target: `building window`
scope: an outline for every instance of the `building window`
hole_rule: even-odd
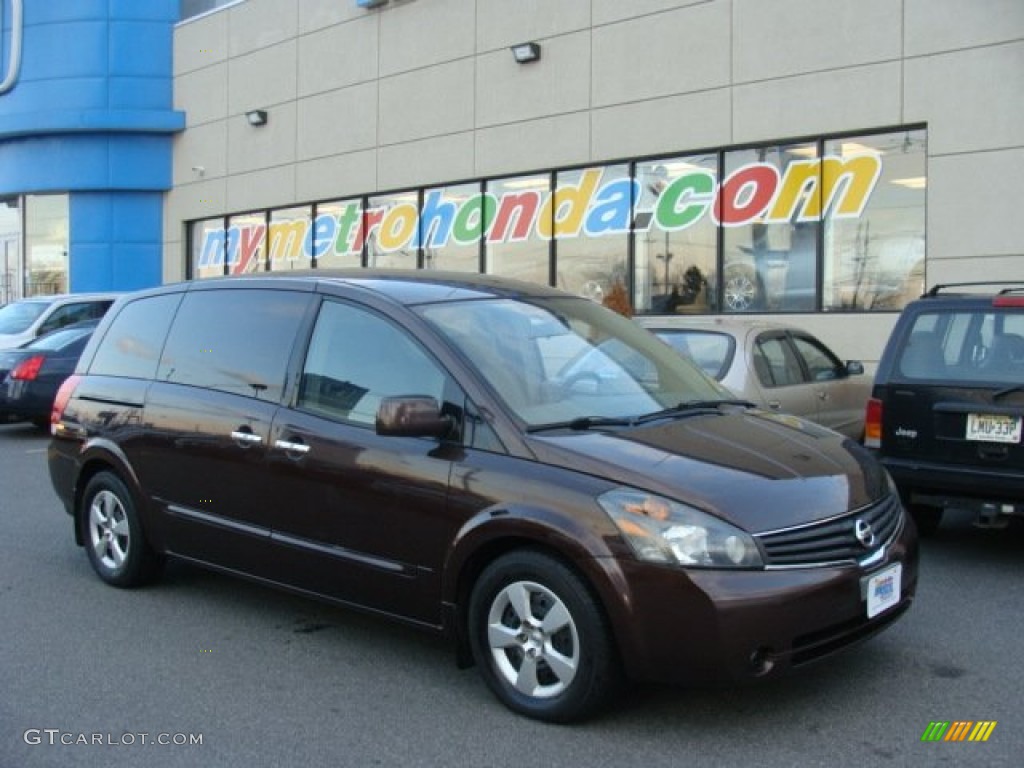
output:
[[[665,157],[410,190],[193,222],[190,239],[192,277],[314,267],[428,268],[493,274],[556,287],[606,303],[613,291],[624,310],[641,313],[753,313],[828,311],[896,311],[922,291],[924,282],[926,131],[915,129]]]
[[[25,254],[26,296],[67,293],[69,281],[69,199],[67,194],[52,195],[29,195],[25,197]]]
[[[711,214],[717,186],[718,157],[715,153],[702,155],[665,158],[636,164],[636,176],[639,195],[634,222],[635,234],[635,307],[642,313],[708,312],[716,306],[717,228]]]
[[[724,158],[724,174],[714,206],[714,216],[723,230],[723,270],[722,299],[724,312],[780,312],[811,311],[816,307],[817,268],[817,236],[820,216],[814,209],[813,196],[820,189],[817,150],[813,143],[726,152]]]
[[[483,206],[490,220],[485,226],[485,261],[487,273],[548,285],[550,277],[551,177],[549,173],[488,181],[486,198],[494,207],[493,214],[487,205]],[[540,233],[544,227],[549,234],[545,237]]]
[[[421,238],[424,268],[471,272],[480,272],[481,243],[487,215],[485,208],[488,199],[483,196],[481,183],[473,183],[425,189],[420,217]]]
[[[825,142],[826,157],[844,159],[843,167],[837,162],[823,170],[827,180],[834,180],[835,195],[824,222],[824,253],[823,310],[898,310],[925,291],[925,272],[926,135],[923,130],[838,139]],[[867,188],[873,161],[878,163],[876,178],[869,194]],[[858,162],[866,167],[859,178],[853,177]]]
[[[22,228],[20,202],[18,197],[0,198],[0,305],[19,298],[22,294],[19,276],[20,254],[20,246],[22,238]]]
[[[552,228],[556,243],[555,287],[602,302],[616,286],[629,287],[627,266],[630,207],[633,193],[628,164],[559,172],[556,177]]]

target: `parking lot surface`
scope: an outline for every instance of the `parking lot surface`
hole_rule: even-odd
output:
[[[648,686],[631,688],[607,714],[580,726],[555,727],[517,717],[495,701],[473,670],[457,670],[448,646],[401,626],[174,563],[156,586],[130,592],[107,587],[93,573],[49,484],[45,456],[48,437],[28,425],[0,426],[0,656],[0,766],[260,766],[264,765],[425,766],[710,766],[1017,765],[1024,740],[1022,637],[1024,632],[1024,537],[1020,530],[977,530],[954,514],[924,546],[918,599],[907,616],[880,637],[788,678],[761,685],[703,690]],[[921,741],[932,722],[995,722],[987,741]]]

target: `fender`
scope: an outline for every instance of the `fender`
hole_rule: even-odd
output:
[[[471,665],[465,622],[469,593],[479,573],[496,557],[512,549],[533,547],[561,557],[577,570],[590,586],[608,615],[610,625],[619,642],[630,642],[615,629],[628,621],[632,603],[631,588],[620,565],[620,559],[634,557],[629,545],[622,539],[614,523],[596,508],[594,516],[583,516],[560,510],[529,505],[503,504],[484,509],[466,521],[454,538],[446,554],[442,579],[442,598],[444,631],[456,640],[458,662],[461,667]]]
[[[133,496],[137,507],[146,522],[149,518],[146,497],[142,490],[139,480],[127,457],[119,445],[105,437],[91,437],[85,441],[77,458],[78,470],[75,480],[74,493],[75,539],[79,546],[83,545],[79,516],[81,512],[81,499],[88,481],[96,474],[104,469],[112,470],[125,482]]]

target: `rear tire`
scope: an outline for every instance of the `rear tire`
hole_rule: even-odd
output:
[[[484,570],[471,591],[468,614],[469,636],[474,659],[487,685],[507,707],[530,718],[559,723],[581,720],[597,712],[617,686],[619,675],[617,659],[603,611],[581,578],[563,563],[547,555],[532,551],[515,551],[498,558]]]
[[[942,507],[938,507],[921,504],[911,504],[908,508],[913,519],[917,527],[919,535],[923,537],[929,537],[935,534],[940,526],[944,511]]]
[[[105,471],[95,475],[89,482],[82,497],[78,518],[87,554],[93,569],[106,583],[123,588],[135,587],[150,582],[158,575],[164,559],[153,551],[146,540],[133,498],[126,485],[114,473]]]

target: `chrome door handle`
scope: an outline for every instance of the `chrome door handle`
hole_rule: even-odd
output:
[[[303,454],[307,453],[311,449],[307,444],[277,439],[274,444],[274,447],[281,449],[287,452]]]
[[[773,410],[781,410],[781,402],[776,400],[766,402],[768,407]]]
[[[249,444],[258,444],[262,442],[262,436],[249,432],[244,432],[235,430],[230,433],[233,439],[239,442]]]

